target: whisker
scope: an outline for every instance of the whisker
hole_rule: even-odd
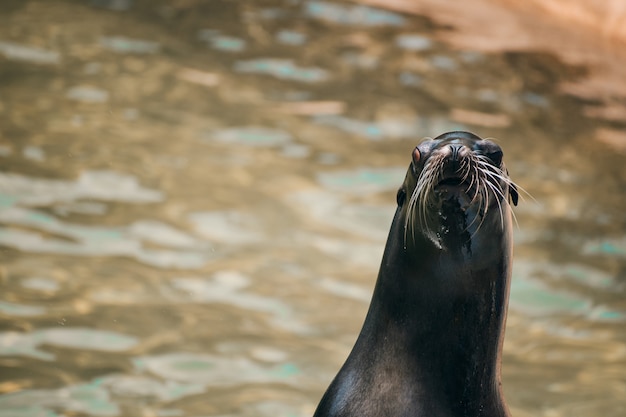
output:
[[[506,183],[510,186],[514,186],[520,193],[520,198],[525,201],[524,195],[530,198],[535,204],[537,201],[529,192],[518,184],[511,180],[509,176],[499,168],[495,167],[489,161],[488,157],[481,155],[474,155],[477,159],[477,163],[489,169],[489,171],[499,176],[498,178]],[[497,173],[492,170],[497,170]]]
[[[500,196],[502,198],[495,198],[495,200],[498,206],[499,210],[500,218],[502,227],[504,227],[504,222],[502,204],[501,206],[500,200],[506,201],[506,198],[502,195],[502,191],[499,188],[488,181],[486,181],[487,185],[489,186],[496,196]]]

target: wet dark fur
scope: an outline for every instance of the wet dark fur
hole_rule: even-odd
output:
[[[509,415],[501,392],[500,359],[507,308],[512,256],[511,217],[509,201],[517,203],[517,192],[502,162],[502,152],[497,145],[466,132],[451,132],[419,145],[398,194],[398,205],[389,234],[371,304],[361,332],[351,353],[319,403],[314,417],[332,416],[377,417],[406,416],[445,417],[504,417]]]

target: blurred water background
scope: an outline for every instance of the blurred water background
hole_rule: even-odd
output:
[[[0,8],[0,417],[231,416],[308,417],[352,346],[365,316],[395,205],[395,192],[403,178],[412,148],[423,138],[459,128],[498,140],[513,178],[535,197],[518,205],[514,272],[503,364],[504,391],[514,416],[623,417],[626,413],[626,54],[625,11],[620,2],[547,1],[518,3],[505,0],[440,1],[204,0],[2,0]]]

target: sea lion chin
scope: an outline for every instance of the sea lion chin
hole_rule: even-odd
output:
[[[505,417],[509,415],[501,390],[500,375],[501,354],[511,272],[512,247],[511,204],[518,204],[517,188],[509,178],[503,159],[503,152],[498,145],[468,132],[450,132],[419,144],[413,151],[405,179],[397,194],[397,208],[390,230],[372,300],[361,332],[348,358],[320,401],[314,416],[360,416],[466,416]]]

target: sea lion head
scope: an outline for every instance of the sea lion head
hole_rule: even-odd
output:
[[[405,247],[408,240],[417,238],[420,234],[441,249],[457,243],[466,244],[485,227],[489,228],[499,223],[501,230],[509,227],[505,223],[509,221],[510,203],[516,205],[518,200],[517,187],[510,179],[504,163],[502,150],[496,143],[481,138],[469,132],[456,131],[443,134],[434,139],[428,139],[419,144],[412,152],[412,160],[403,184],[397,195],[398,207],[404,217]]]

